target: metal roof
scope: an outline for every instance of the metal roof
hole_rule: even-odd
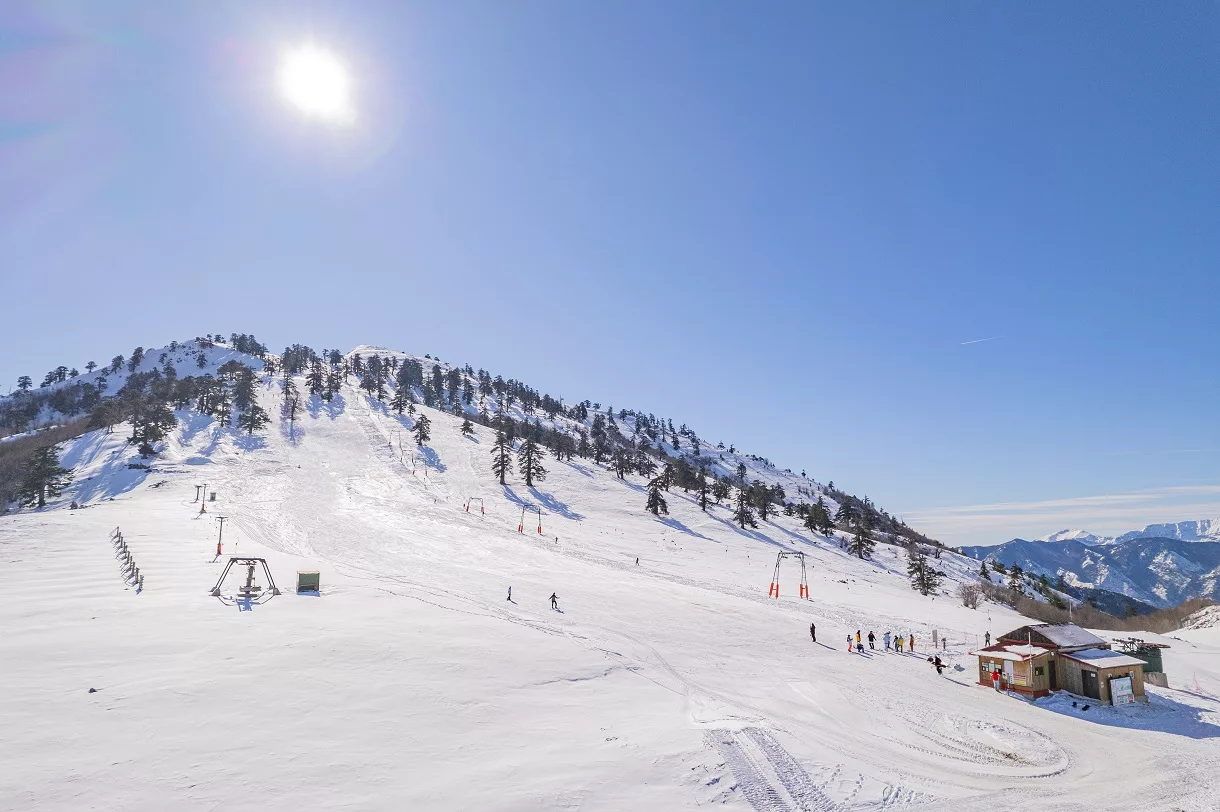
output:
[[[1094,648],[1062,654],[1062,656],[1100,668],[1105,668],[1135,666],[1146,666],[1147,662],[1128,655],[1108,649],[1098,649]]]
[[[1033,624],[1016,629],[1000,638],[1006,640],[1018,640],[1025,639],[1027,635],[1027,630],[1034,636],[1040,636],[1053,645],[1060,648],[1088,648],[1107,645],[1105,640],[1080,627],[1073,624]]]
[[[999,644],[978,651],[977,656],[985,658],[1022,662],[1049,653],[1051,649],[1033,645]]]

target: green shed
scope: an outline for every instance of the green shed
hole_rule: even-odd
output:
[[[1114,641],[1122,652],[1146,662],[1145,673],[1160,673],[1164,672],[1161,649],[1170,647],[1168,645],[1156,643],[1150,643],[1132,637],[1131,639],[1119,639]]]
[[[320,575],[319,571],[297,571],[297,592],[320,592]]]

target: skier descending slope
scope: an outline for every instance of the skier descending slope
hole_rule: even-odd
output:
[[[816,627],[814,623],[811,623],[810,628],[810,632],[812,641],[816,643]]]
[[[557,594],[553,593],[550,597],[551,606],[553,610],[558,610],[557,601]]]

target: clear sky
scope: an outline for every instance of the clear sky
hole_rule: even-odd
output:
[[[211,332],[252,332],[275,349],[296,341],[319,349],[377,343],[515,376],[554,395],[644,409],[861,494],[951,543],[988,543],[1080,525],[1098,532],[1220,514],[1220,13],[1217,3],[1097,4],[627,2],[3,3],[0,13],[0,378],[6,391],[17,377]],[[352,119],[343,126],[302,116],[276,92],[276,69],[286,50],[310,41],[333,51],[352,75]]]

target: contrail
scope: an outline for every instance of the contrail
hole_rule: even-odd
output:
[[[973,340],[961,342],[960,345],[962,346],[980,343],[998,339],[1003,337],[1001,336],[996,336],[987,338]]]

